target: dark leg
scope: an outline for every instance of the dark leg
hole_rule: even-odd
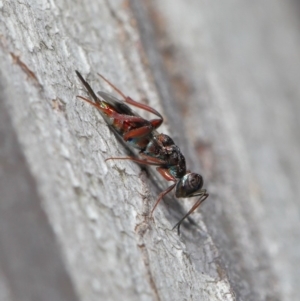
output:
[[[193,206],[186,215],[184,215],[182,219],[174,226],[172,230],[174,230],[177,226],[178,235],[180,235],[180,228],[181,224],[185,218],[186,218],[200,206],[206,199],[209,195],[206,191],[204,193]]]

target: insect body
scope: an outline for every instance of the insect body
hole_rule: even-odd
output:
[[[94,100],[94,102],[82,96],[77,96],[84,100],[98,109],[105,120],[111,127],[123,140],[134,148],[138,149],[140,158],[130,157],[113,157],[108,159],[130,160],[141,164],[157,166],[156,169],[166,180],[175,182],[165,190],[159,194],[158,198],[151,212],[151,215],[163,197],[175,188],[175,195],[179,198],[188,198],[198,196],[200,197],[192,207],[174,227],[178,229],[178,235],[180,232],[180,227],[183,220],[191,214],[209,195],[203,187],[203,179],[201,175],[195,173],[187,172],[186,167],[185,159],[179,148],[169,136],[164,134],[159,133],[155,130],[163,123],[163,118],[161,114],[154,109],[144,104],[137,102],[126,96],[103,76],[99,74],[98,75],[116,91],[125,100],[122,102],[106,92],[98,92],[99,98],[94,92],[90,86],[83,78],[77,70],[76,73],[80,80]],[[127,104],[143,109],[156,115],[159,118],[148,120],[144,119],[132,110]]]

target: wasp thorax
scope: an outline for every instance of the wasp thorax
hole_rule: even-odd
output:
[[[169,146],[174,145],[174,141],[167,135],[163,134],[159,134],[156,136],[156,140],[160,142],[159,143],[163,144],[161,145],[164,146]]]
[[[178,181],[178,182],[176,186],[176,197],[192,197],[195,193],[196,192],[202,188],[203,184],[203,179],[201,175],[194,173],[189,173],[185,175]]]

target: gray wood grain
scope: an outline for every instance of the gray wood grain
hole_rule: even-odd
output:
[[[61,252],[47,258],[52,263],[62,262],[61,267],[71,281],[74,295],[83,300],[282,300],[300,299],[295,285],[299,270],[299,244],[294,243],[299,236],[299,186],[299,139],[297,133],[299,112],[298,59],[297,15],[291,2],[274,6],[269,1],[264,4],[232,1],[226,4],[210,4],[203,1],[168,1],[160,2],[129,1],[90,1],[86,3],[65,0],[56,2],[46,1],[0,2],[0,40],[1,84],[5,89],[3,104],[9,115],[11,131],[17,136],[19,151],[26,160],[24,183],[32,176],[31,188],[37,193],[36,209],[47,215],[35,230],[40,235],[45,227],[56,236],[47,243]],[[75,95],[87,95],[74,74],[78,69],[96,90],[112,91],[95,73],[100,72],[133,98],[146,101],[166,116],[166,122],[160,130],[171,135],[183,151],[192,170],[202,172],[211,195],[204,205],[182,228],[182,237],[170,230],[177,220],[192,205],[190,201],[179,202],[170,197],[156,209],[153,220],[148,215],[159,192],[168,185],[151,170],[145,170],[131,162],[103,161],[110,156],[121,156],[127,151],[117,140],[98,113]],[[0,255],[0,286],[6,289],[5,296],[9,296],[15,276],[8,277],[8,270],[17,255],[7,252],[5,266]],[[35,277],[41,276],[37,257],[32,263],[23,261],[19,277],[33,265],[37,267]],[[28,287],[24,284],[13,289],[14,296],[19,296]],[[57,284],[49,283],[49,287],[60,294],[64,289]],[[35,251],[41,246],[27,242]],[[14,234],[9,228],[4,235]]]
[[[30,173],[16,136],[4,100],[15,96],[26,102],[24,98],[10,90],[10,85],[4,81],[4,77],[0,75],[1,81],[0,114],[0,189],[1,193],[0,212],[0,247],[1,287],[0,300],[22,300],[26,301],[41,300],[78,300],[60,254],[53,231],[49,224],[46,214],[41,206],[34,180]]]

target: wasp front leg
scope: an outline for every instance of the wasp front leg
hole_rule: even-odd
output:
[[[203,194],[201,196],[188,212],[188,213],[185,214],[178,223],[174,226],[172,230],[175,230],[173,229],[177,228],[178,235],[180,235],[180,227],[183,221],[191,214],[206,200],[209,195],[206,191],[206,190],[203,189]]]
[[[129,157],[111,157],[106,159],[105,161],[112,160],[127,160],[135,162],[139,164],[146,165],[155,166],[159,166],[164,164],[166,163],[165,161],[154,157],[148,156],[142,153],[138,154],[145,159],[141,159],[133,157],[127,156]],[[160,167],[156,168],[158,169]]]
[[[132,157],[112,157],[105,160],[105,161],[117,159],[115,160],[129,160],[140,164],[154,166],[159,166],[155,169],[168,181],[174,181],[175,183],[168,187],[167,189],[160,193],[154,206],[152,210],[151,211],[151,217],[155,209],[159,203],[163,198],[166,195],[173,190],[176,185],[176,179],[175,177],[170,174],[169,170],[166,168],[161,167],[161,165],[165,165],[167,163],[166,162],[160,159],[146,155],[141,153],[140,155],[146,159],[140,159]]]

